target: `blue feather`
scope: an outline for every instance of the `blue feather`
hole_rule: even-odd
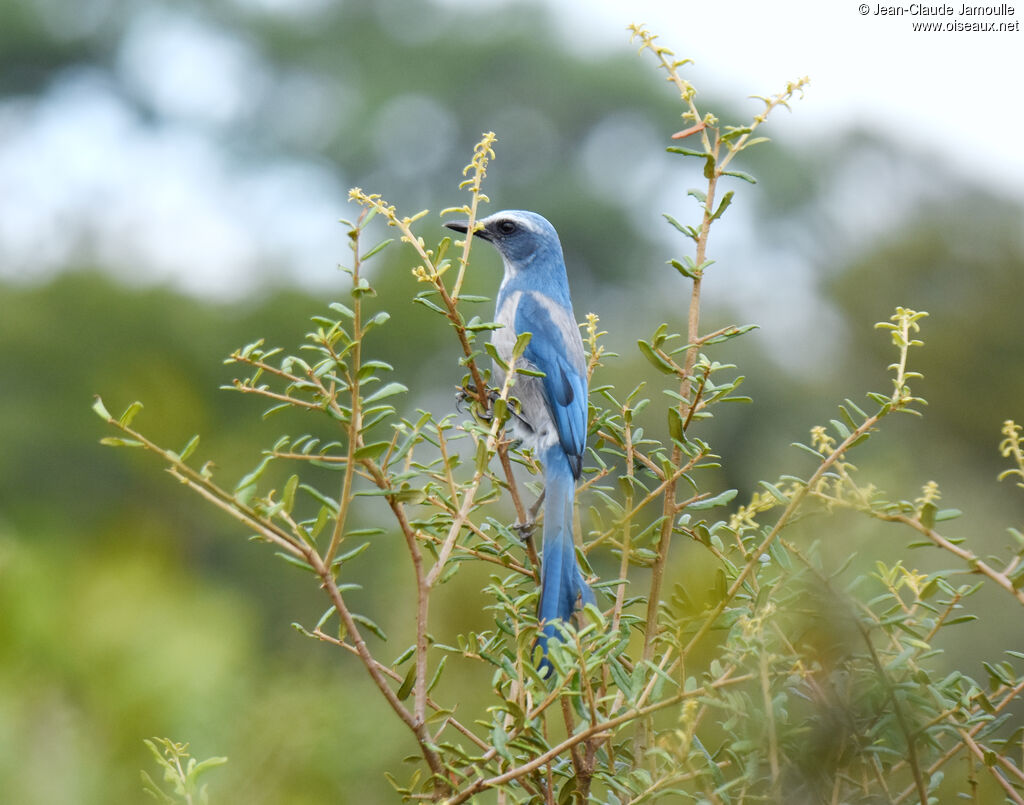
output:
[[[576,560],[573,536],[573,515],[575,491],[575,479],[566,455],[558,445],[553,445],[544,453],[545,475],[545,493],[540,602],[538,615],[543,624],[542,634],[538,640],[545,658],[541,665],[547,670],[547,640],[558,634],[554,622],[570,620],[578,604],[596,603],[593,593],[586,582]]]
[[[573,532],[576,483],[581,475],[586,440],[588,396],[586,362],[578,325],[573,313],[563,255],[557,233],[547,220],[533,212],[513,210],[496,213],[480,221],[473,235],[492,243],[502,256],[505,273],[497,300],[496,320],[504,326],[493,335],[493,342],[503,360],[509,360],[517,336],[528,331],[532,335],[523,356],[528,367],[542,372],[544,377],[518,376],[512,393],[522,402],[522,412],[511,425],[525,442],[536,450],[544,465],[545,493],[540,602],[538,613],[543,629],[538,641],[543,651],[542,668],[548,675],[547,641],[557,634],[556,622],[569,620],[580,603],[596,603],[576,560]],[[452,222],[446,225],[462,233],[469,229],[466,222]],[[495,375],[500,381],[504,376],[501,366],[495,366]]]

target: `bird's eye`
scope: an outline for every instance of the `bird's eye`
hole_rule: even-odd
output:
[[[513,221],[507,220],[503,220],[498,224],[498,228],[501,233],[505,235],[509,235],[513,233],[517,230],[517,226]]]

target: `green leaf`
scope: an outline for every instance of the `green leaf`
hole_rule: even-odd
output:
[[[562,786],[559,792],[557,800],[558,805],[571,805],[581,799],[577,795],[578,789],[576,777],[570,777]]]
[[[685,156],[689,156],[706,159],[713,158],[713,155],[705,151],[700,151],[679,146],[670,146],[666,148],[667,152],[680,154]]]
[[[113,418],[107,410],[100,396],[95,394],[92,410],[97,413],[98,416],[107,421],[111,421]]]
[[[367,444],[355,450],[353,456],[355,460],[375,460],[384,453],[386,449],[390,446],[390,442],[384,441],[380,441]]]
[[[407,488],[394,493],[391,496],[395,501],[407,504],[417,504],[422,502],[426,497],[425,493],[421,490],[417,489]]]
[[[682,416],[678,409],[674,407],[668,409],[668,428],[670,437],[676,441],[681,442],[684,440],[684,425]]]
[[[387,384],[370,396],[364,399],[364,403],[368,404],[379,401],[388,397],[403,393],[408,390],[406,386],[397,382],[392,382]]]
[[[364,332],[368,330],[372,327],[381,326],[390,320],[390,314],[386,311],[380,311],[371,318],[369,320],[364,327]]]
[[[226,764],[229,758],[222,756],[215,756],[203,760],[196,763],[190,770],[188,775],[190,779],[194,780],[210,769]]]
[[[831,419],[830,422],[836,432],[843,441],[850,436],[851,432],[843,422],[835,419]]]
[[[395,239],[387,239],[379,243],[361,256],[361,260],[365,261],[368,260],[388,246]]]
[[[281,501],[284,505],[286,513],[292,514],[292,509],[295,505],[295,492],[298,488],[299,484],[299,475],[292,475],[285,483],[285,490],[281,496]]]
[[[741,336],[754,330],[758,329],[758,325],[743,325],[733,326],[718,335],[708,338],[703,341],[703,345],[710,345],[719,343]],[[707,267],[713,261],[707,261],[702,267],[702,269]]]
[[[533,334],[525,332],[518,335],[512,350],[512,355],[516,358],[522,357],[529,344]]]
[[[337,556],[332,562],[332,566],[340,566],[362,554],[370,546],[371,542],[365,542],[341,555]],[[345,534],[346,538],[353,536],[354,532]]]
[[[184,462],[193,454],[199,443],[200,439],[199,435],[194,435],[182,449],[179,453],[179,457],[180,461]]]
[[[118,437],[105,437],[100,440],[100,444],[105,446],[120,447],[142,447],[143,443],[137,440]]]
[[[777,501],[783,505],[787,505],[789,503],[789,499],[774,485],[765,481],[760,481],[759,484],[767,490]]]
[[[734,191],[727,191],[724,195],[716,210],[709,220],[714,221],[720,218],[731,203],[734,195]]]
[[[756,184],[757,180],[751,175],[741,171],[723,171],[722,175],[727,176],[731,176],[739,178],[752,184]]]
[[[281,551],[276,551],[274,555],[287,563],[308,572],[315,572],[313,567],[303,559]]]
[[[923,527],[931,530],[935,524],[935,519],[937,508],[934,503],[929,502],[922,505],[919,515],[919,519]]]
[[[705,156],[705,163],[703,171],[704,177],[709,180],[713,179],[715,175],[716,159],[711,153]]]
[[[500,329],[505,326],[496,322],[482,320],[480,316],[474,316],[465,324],[465,329],[472,332],[485,331],[491,331]]]
[[[365,295],[375,295],[375,291],[370,285],[368,281],[365,277],[360,277],[350,292],[353,298],[358,299]]]
[[[490,734],[491,744],[497,753],[511,762],[512,757],[507,748],[507,740],[508,736],[500,723],[496,723],[492,728]]]
[[[632,698],[635,694],[632,678],[618,662],[609,662],[607,666],[616,684],[619,688],[628,698]]]
[[[750,126],[745,126],[741,127],[728,127],[728,130],[720,136],[720,141],[727,142],[740,137],[751,132],[752,130]]]
[[[677,230],[688,237],[695,240],[697,239],[698,234],[695,228],[691,226],[682,224],[672,216],[667,214],[663,214],[663,217]]]
[[[686,507],[686,511],[697,510],[705,510],[725,505],[732,501],[738,493],[738,489],[729,489],[713,497],[699,500],[689,504]]]
[[[126,428],[130,427],[131,423],[137,414],[143,409],[143,405],[140,401],[135,401],[128,407],[118,420],[120,426]]]
[[[238,483],[235,488],[235,494],[236,496],[250,487],[254,487],[274,457],[271,455],[267,455],[262,460],[253,470],[244,476]]]
[[[436,304],[427,298],[425,294],[420,294],[415,297],[413,301],[422,305],[430,309],[439,314],[447,316],[446,311]]]
[[[824,458],[822,454],[813,448],[805,444],[798,442],[793,442],[790,446],[800,449],[810,454],[817,460]]]
[[[998,665],[983,661],[982,665],[988,673],[993,689],[998,688],[1000,684],[1012,688],[1015,684],[1015,680],[1012,675],[1007,673],[1001,664]]]
[[[674,367],[655,352],[652,346],[642,339],[638,341],[638,346],[641,352],[648,361],[657,369],[663,373],[669,375],[673,375],[677,372]]]
[[[338,506],[337,502],[330,499],[316,488],[304,483],[300,483],[298,488],[308,494],[323,506],[327,507],[330,510],[331,514],[336,516],[338,510]]]
[[[396,696],[401,702],[408,698],[414,686],[416,675],[416,664],[411,664],[396,694]]]
[[[699,275],[694,272],[691,268],[677,260],[673,259],[667,261],[682,275],[690,279],[697,279]]]
[[[354,319],[354,313],[350,308],[339,302],[334,302],[329,305],[329,308],[349,319]]]
[[[426,693],[429,694],[439,681],[446,665],[447,656],[443,656],[432,678],[428,683],[426,689]]]
[[[387,637],[381,628],[372,620],[360,614],[352,613],[351,617],[356,622],[362,625],[370,631],[374,633],[377,637],[386,642],[387,641]]]
[[[489,341],[484,344],[484,349],[491,358],[502,370],[507,372],[509,368],[508,364],[504,360],[499,354],[494,344]]]
[[[171,797],[161,790],[146,771],[143,770],[140,772],[143,785],[143,791],[151,796],[151,797],[164,805],[176,805],[176,801]]]

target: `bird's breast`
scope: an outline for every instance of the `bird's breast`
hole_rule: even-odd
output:
[[[516,312],[522,295],[522,291],[513,291],[508,293],[503,293],[499,295],[495,321],[502,326],[493,333],[492,341],[500,357],[506,362],[511,359],[516,338],[515,325]]]

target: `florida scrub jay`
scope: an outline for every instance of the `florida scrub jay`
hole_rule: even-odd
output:
[[[494,245],[503,259],[504,275],[496,301],[496,322],[502,325],[491,339],[502,359],[509,362],[517,336],[528,331],[532,335],[522,359],[526,368],[543,372],[543,377],[518,375],[513,392],[521,403],[520,415],[511,419],[514,434],[534,450],[543,462],[545,487],[541,583],[539,617],[544,624],[540,642],[546,655],[547,639],[555,634],[554,621],[570,619],[578,602],[594,603],[595,599],[576,561],[573,537],[573,515],[576,484],[581,474],[587,427],[588,385],[583,343],[572,308],[563,253],[557,232],[545,218],[531,211],[501,211],[479,221],[473,235]],[[465,222],[448,222],[446,227],[465,234],[469,225]],[[499,384],[504,380],[504,371],[496,365],[494,371]]]

